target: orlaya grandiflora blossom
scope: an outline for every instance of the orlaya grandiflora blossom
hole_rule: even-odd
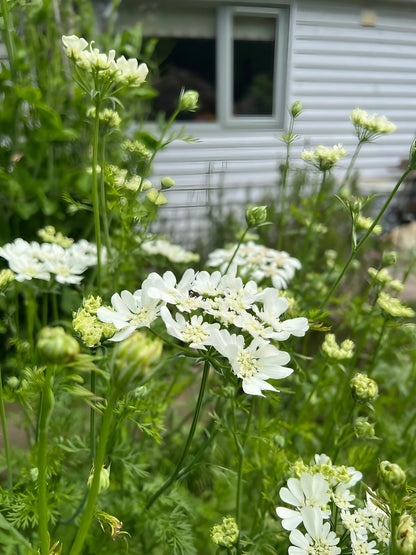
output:
[[[211,274],[205,271],[197,272],[188,268],[179,280],[169,271],[162,276],[154,272],[145,279],[140,290],[133,293],[126,291],[112,295],[112,308],[101,307],[97,312],[98,318],[107,323],[112,323],[119,331],[112,337],[111,341],[119,341],[127,337],[138,327],[150,326],[157,318],[161,318],[168,334],[202,353],[209,347],[214,348],[221,357],[221,362],[229,365],[233,373],[242,380],[242,388],[248,394],[263,395],[262,390],[277,390],[266,380],[284,378],[292,373],[292,369],[285,366],[290,360],[289,354],[270,343],[278,336],[279,340],[287,339],[290,335],[303,336],[308,328],[307,318],[297,318],[281,321],[280,317],[287,306],[286,300],[279,304],[274,297],[280,294],[275,290],[259,291],[255,281],[244,283],[242,279],[232,274],[223,275],[218,271]]]
[[[295,507],[296,510],[283,507],[276,507],[276,514],[282,519],[282,525],[285,530],[293,530],[299,526],[303,518],[300,509],[304,506],[321,508],[328,505],[330,500],[329,487],[328,483],[321,474],[312,475],[308,473],[304,473],[299,479],[293,478],[289,478],[287,482],[287,486],[280,489],[279,495],[284,502]],[[330,510],[326,510],[322,513],[324,518],[329,518],[330,514]]]
[[[108,54],[100,52],[98,48],[93,47],[94,41],[89,43],[83,38],[75,35],[67,36],[63,35],[62,40],[66,54],[74,63],[78,69],[94,76],[95,85],[98,86],[97,80],[111,81],[115,88],[132,87],[139,87],[145,80],[148,73],[147,65],[143,63],[139,65],[136,58],[126,59],[123,55],[115,59],[115,50],[110,50]]]
[[[252,280],[265,285],[271,285],[277,289],[285,289],[293,278],[296,271],[301,268],[301,264],[299,260],[291,256],[285,251],[279,251],[257,244],[252,241],[248,241],[240,246],[232,262],[238,267],[238,272],[244,280]],[[218,267],[220,271],[224,271],[228,265],[234,254],[236,246],[235,245],[227,249],[217,249],[210,253],[206,264],[211,267]]]
[[[319,507],[308,507],[306,506],[300,509],[302,521],[306,531],[305,534],[297,529],[292,530],[289,537],[291,545],[288,550],[289,555],[309,555],[313,554],[320,555],[338,555],[342,551],[337,545],[341,539],[331,530],[329,522],[324,522],[324,515]]]
[[[8,261],[9,267],[15,274],[15,279],[20,282],[35,279],[47,281],[53,278],[60,284],[79,284],[83,278],[82,274],[91,266],[96,265],[96,246],[85,240],[70,244],[67,248],[57,244],[49,243],[28,242],[18,237],[14,242],[5,244],[0,250],[0,256]]]

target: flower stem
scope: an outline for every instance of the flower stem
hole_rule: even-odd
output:
[[[346,185],[348,184],[352,171],[355,165],[356,159],[357,159],[362,146],[366,140],[360,139],[352,156],[340,188],[341,189]]]
[[[227,266],[225,272],[224,270],[224,274],[225,276],[228,272],[230,268],[243,241],[249,229],[249,227],[247,227],[241,236],[236,247],[230,260]]]
[[[49,420],[53,409],[54,399],[51,386],[51,382],[54,366],[50,364],[47,365],[42,392],[39,422],[38,449],[38,457],[37,461],[38,471],[38,493],[39,523],[40,555],[49,555],[50,542],[50,538],[48,530],[48,516],[47,493],[47,437]]]
[[[1,0],[2,16],[3,16],[5,33],[5,41],[10,69],[11,76],[14,83],[16,83],[17,77],[17,72],[15,62],[16,57],[15,52],[15,45],[12,33],[12,27],[10,15],[9,16],[8,0]]]
[[[323,300],[319,309],[323,309],[337,288],[345,274],[351,263],[360,249],[364,244],[383,215],[397,192],[400,186],[410,172],[414,170],[409,166],[399,179],[395,186],[388,197],[376,218],[363,236],[357,244],[352,250],[337,279],[332,286]]]
[[[178,462],[175,469],[169,478],[156,492],[147,503],[145,508],[149,509],[160,496],[162,494],[176,481],[180,474],[181,468],[190,448],[196,429],[202,406],[202,403],[208,378],[210,367],[210,363],[205,360],[197,403],[188,435],[186,443],[179,461]]]
[[[11,490],[13,486],[13,481],[12,468],[10,456],[10,449],[6,419],[3,394],[1,367],[0,368],[0,415],[1,425],[4,441],[4,446],[6,463],[7,471],[7,480],[8,488]]]
[[[101,269],[101,240],[100,217],[100,204],[98,190],[97,167],[98,161],[99,139],[99,100],[95,102],[95,111],[93,132],[92,155],[92,199],[94,219],[95,236],[97,257],[97,283],[98,295],[101,295],[101,286],[102,282]]]
[[[286,143],[286,157],[282,177],[281,184],[280,207],[279,231],[278,240],[278,248],[281,249],[284,232],[284,228],[286,220],[286,215],[285,210],[286,206],[287,186],[287,179],[289,170],[290,158],[290,148],[292,141],[294,125],[295,118],[291,115],[288,133],[288,139]]]
[[[77,555],[82,552],[83,546],[91,524],[94,515],[96,503],[99,491],[101,469],[104,463],[106,452],[107,442],[111,426],[114,409],[117,401],[118,393],[112,393],[109,399],[103,416],[98,444],[94,461],[94,471],[86,505],[79,524],[78,531],[71,549],[68,555]]]

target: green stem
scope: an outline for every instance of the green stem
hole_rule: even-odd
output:
[[[17,79],[17,73],[15,61],[16,57],[16,52],[15,45],[12,33],[12,24],[9,12],[7,0],[1,0],[2,14],[4,22],[5,32],[5,41],[8,57],[10,69],[11,76],[14,83],[16,83]]]
[[[410,172],[413,171],[414,168],[408,167],[398,181],[372,224],[357,244],[352,250],[337,279],[332,286],[323,300],[319,309],[323,309],[337,288],[345,274],[351,263],[372,232],[374,228],[378,223],[388,207],[398,190],[400,186]]]
[[[47,365],[42,393],[39,421],[38,452],[38,458],[37,462],[38,472],[38,495],[40,555],[49,555],[50,542],[50,538],[48,530],[48,515],[47,492],[47,437],[49,420],[52,412],[54,401],[51,385],[51,381],[54,367],[50,364]]]
[[[340,188],[341,189],[346,185],[348,184],[352,171],[355,165],[355,163],[357,159],[362,146],[366,140],[365,140],[360,139],[358,143],[351,159]]]
[[[1,426],[3,434],[7,473],[8,473],[7,482],[9,490],[11,490],[13,486],[13,481],[12,468],[10,456],[10,449],[6,419],[3,394],[1,367],[0,368],[0,414]]]
[[[210,363],[205,360],[203,371],[196,407],[186,443],[179,461],[177,464],[175,469],[168,479],[151,498],[146,505],[146,509],[149,509],[160,496],[162,494],[176,481],[180,473],[181,468],[190,448],[196,429],[202,406],[202,404],[210,369]]]
[[[281,185],[281,199],[279,227],[278,248],[281,249],[284,232],[284,227],[286,220],[285,207],[286,203],[287,185],[287,179],[289,170],[290,156],[291,137],[293,136],[293,131],[295,118],[291,115],[288,133],[288,139],[286,145],[286,155],[285,164],[283,170]]]
[[[225,276],[228,272],[230,268],[243,241],[249,229],[249,227],[247,227],[241,236],[236,247],[232,256],[227,266],[225,272],[224,270],[224,274]]]
[[[111,426],[114,410],[117,402],[118,394],[112,392],[103,416],[100,432],[99,440],[94,461],[94,467],[93,476],[86,505],[79,524],[78,531],[71,549],[68,555],[77,555],[82,552],[83,546],[87,535],[95,512],[96,502],[99,492],[101,470],[104,463],[106,452],[107,442]]]
[[[93,132],[92,155],[92,199],[94,219],[95,236],[97,256],[97,283],[98,295],[101,295],[101,286],[102,282],[101,269],[101,238],[100,215],[100,204],[98,190],[97,167],[98,161],[99,139],[99,110],[100,102],[98,99],[95,103],[95,112]]]
[[[100,209],[103,226],[104,239],[105,245],[107,249],[107,255],[110,255],[111,243],[110,238],[108,218],[107,211],[107,204],[105,186],[104,177],[104,173],[105,172],[101,171],[100,176]],[[100,146],[99,159],[100,168],[104,168],[105,152],[105,135],[102,139]]]
[[[94,459],[96,451],[96,420],[95,409],[91,407],[90,410],[90,447],[91,459]],[[90,388],[91,392],[95,395],[96,391],[96,376],[93,370],[90,375]]]

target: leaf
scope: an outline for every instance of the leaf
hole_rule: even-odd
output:
[[[28,555],[36,555],[36,551],[28,541],[8,522],[4,516],[0,512],[0,528],[7,531],[13,538],[18,544],[26,549],[25,553]]]

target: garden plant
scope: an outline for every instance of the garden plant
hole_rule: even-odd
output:
[[[349,118],[357,149],[349,154],[339,143],[302,152],[301,161],[292,158],[297,122],[304,110],[299,100],[288,108],[289,131],[279,138],[287,146],[274,196],[263,204],[247,206],[231,237],[223,237],[194,253],[151,231],[174,180],[168,175],[155,184],[152,172],[153,159],[174,140],[194,141],[176,121],[180,113],[198,110],[198,91],[182,90],[172,114],[159,114],[154,122],[145,122],[154,94],[152,83],[154,41],[143,41],[140,28],[116,34],[111,18],[105,31],[94,30],[94,16],[87,2],[2,2],[2,34],[8,57],[1,65],[0,206],[2,221],[0,251],[0,416],[2,447],[0,458],[0,552],[6,555],[191,554],[391,555],[416,553],[416,468],[414,464],[416,432],[416,329],[413,307],[400,298],[415,262],[415,252],[396,253],[383,236],[383,217],[403,182],[416,167],[416,146],[409,144],[409,160],[395,187],[375,212],[372,199],[358,196],[356,162],[362,148],[377,148],[377,138],[396,129],[387,118],[353,107]]]

